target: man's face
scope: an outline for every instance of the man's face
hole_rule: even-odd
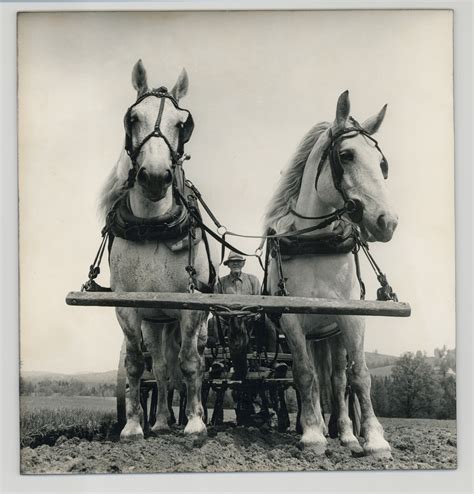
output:
[[[240,274],[245,263],[245,261],[229,261],[228,264],[231,274]]]

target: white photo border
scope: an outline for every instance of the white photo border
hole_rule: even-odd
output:
[[[472,291],[472,163],[472,4],[470,0],[454,1],[360,1],[356,0],[308,1],[227,1],[95,2],[86,0],[81,2],[13,2],[0,4],[2,65],[0,78],[2,105],[1,142],[1,248],[1,334],[0,356],[2,362],[0,419],[1,427],[1,492],[135,492],[268,492],[393,492],[411,493],[416,492],[472,492],[473,437],[472,303],[474,299]],[[17,81],[16,12],[55,11],[217,10],[274,10],[404,9],[452,9],[454,13],[454,67],[456,226],[456,280],[458,469],[451,471],[330,472],[274,473],[95,475],[63,476],[19,476],[19,410],[18,381],[19,331],[18,308],[18,191],[17,168]]]

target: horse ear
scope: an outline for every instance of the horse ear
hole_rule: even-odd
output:
[[[350,91],[346,90],[339,96],[337,104],[336,115],[336,123],[338,127],[344,127],[347,119],[349,117],[350,109],[349,92]]]
[[[147,78],[146,72],[145,68],[141,59],[139,59],[135,65],[132,71],[132,83],[138,94],[138,96],[148,91]]]
[[[171,95],[178,101],[187,94],[189,82],[188,76],[186,70],[183,68],[180,74],[176,83],[171,91]]]
[[[369,118],[362,123],[362,128],[368,132],[371,135],[377,132],[381,125],[385,116],[387,104],[379,111],[379,113]]]

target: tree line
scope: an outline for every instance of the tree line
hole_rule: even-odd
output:
[[[20,377],[20,395],[50,396],[54,395],[71,396],[91,396],[112,397],[116,396],[116,385],[111,383],[86,383],[77,379],[59,380],[53,380],[49,378],[45,378],[37,381],[30,380]]]
[[[371,395],[376,415],[384,417],[456,419],[456,374],[455,350],[449,350],[444,347],[434,351],[434,357],[430,357],[419,351],[415,353],[406,353],[396,360],[391,370],[391,374],[386,376],[372,375]],[[56,395],[71,396],[93,396],[112,397],[116,395],[116,386],[112,383],[86,383],[77,379],[57,380],[46,378],[37,381],[20,378],[20,394],[25,395],[48,396]]]
[[[423,352],[405,353],[396,361],[389,376],[372,376],[371,394],[375,412],[379,416],[390,417],[417,418],[456,419],[456,399],[455,350],[448,350],[444,347],[440,349],[436,349],[434,358],[428,357]]]

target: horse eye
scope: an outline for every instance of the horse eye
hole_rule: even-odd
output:
[[[352,151],[348,150],[344,150],[339,153],[340,158],[342,162],[347,163],[353,161],[354,157],[354,153]]]

